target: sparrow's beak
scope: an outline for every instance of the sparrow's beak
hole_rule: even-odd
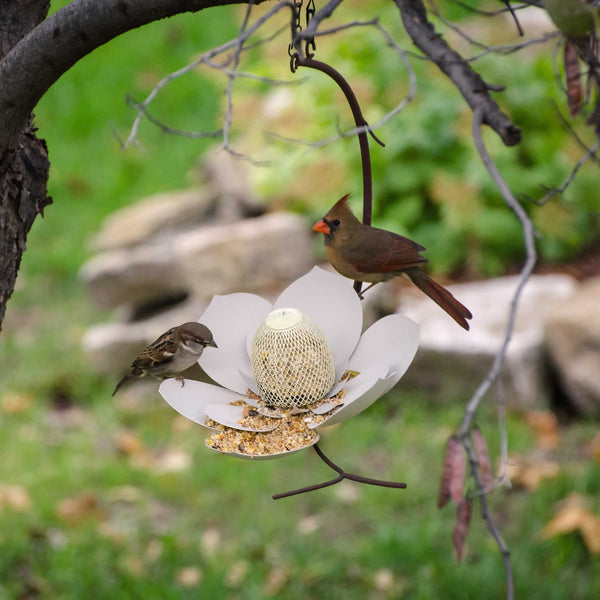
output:
[[[211,347],[218,348],[218,347],[214,340],[213,340],[207,344],[207,345]]]
[[[314,225],[312,229],[315,231],[328,235],[332,232],[329,226],[324,220],[320,220]]]

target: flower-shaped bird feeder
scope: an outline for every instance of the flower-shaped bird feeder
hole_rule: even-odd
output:
[[[205,352],[199,361],[203,369],[218,385],[189,380],[183,386],[174,379],[163,381],[159,392],[173,408],[186,417],[213,431],[206,441],[208,447],[221,453],[244,458],[263,459],[280,457],[314,445],[319,439],[319,428],[339,423],[363,411],[395,385],[412,362],[418,346],[419,329],[417,324],[402,315],[389,315],[376,322],[362,334],[362,306],[350,280],[316,267],[310,272],[292,283],[273,304],[256,295],[243,293],[215,296],[199,320],[213,332],[219,348],[211,353]]]

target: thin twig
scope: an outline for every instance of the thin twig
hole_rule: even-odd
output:
[[[480,109],[484,123],[490,126],[500,137],[507,146],[515,145],[521,141],[521,131],[500,108],[488,93],[489,86],[457,52],[453,50],[437,32],[427,18],[427,12],[422,0],[394,0],[400,11],[404,27],[416,46],[434,62],[453,82],[473,111]]]
[[[544,197],[539,200],[532,201],[539,206],[545,204],[554,196],[562,194],[573,181],[581,167],[589,160],[593,157],[596,157],[596,153],[600,146],[600,140],[597,139],[595,142],[577,162],[568,176],[562,185],[556,188],[549,188],[545,186],[541,187],[546,190]]]
[[[178,70],[171,73],[157,83],[146,98],[141,104],[136,117],[132,125],[129,136],[124,142],[123,147],[127,147],[137,142],[137,135],[142,117],[143,117],[147,108],[165,86],[172,81],[192,71],[201,64],[207,64],[215,69],[215,66],[211,59],[227,51],[242,45],[265,23],[283,8],[293,9],[293,4],[290,2],[281,1],[274,6],[251,26],[246,29],[233,39],[205,53],[196,60]],[[232,61],[232,57],[230,57],[220,66],[223,68]]]
[[[158,127],[165,133],[195,139],[208,138],[206,137],[214,138],[222,136],[223,132],[223,129],[212,131],[204,131],[198,132],[178,129],[167,125],[152,114],[143,103],[138,102],[131,96],[127,94],[126,99],[127,104],[139,111],[152,123]],[[140,143],[136,139],[136,143]]]
[[[513,44],[494,46],[486,46],[473,41],[470,43],[485,48],[482,52],[464,59],[467,62],[474,62],[483,57],[489,54],[509,55],[527,47],[538,44],[543,44],[554,39],[559,37],[562,34],[558,31],[554,31],[545,34],[540,37],[525,41]]]
[[[325,19],[330,17],[343,0],[330,0],[327,4],[313,15],[305,29],[293,32],[292,44],[299,55],[303,54],[301,46],[301,42],[304,40],[309,40],[314,37],[321,22]]]
[[[512,337],[518,307],[523,290],[535,266],[537,259],[537,253],[535,247],[535,230],[532,222],[523,208],[513,194],[486,150],[482,137],[481,129],[483,116],[482,109],[478,108],[473,115],[472,132],[476,147],[482,160],[509,208],[515,213],[523,228],[526,254],[526,260],[520,274],[519,282],[512,298],[503,342],[500,349],[496,355],[491,368],[486,377],[474,393],[466,409],[459,433],[461,437],[465,436],[471,427],[474,416],[481,401],[501,374],[509,343]]]
[[[463,446],[469,459],[470,468],[476,483],[477,490],[483,518],[502,555],[505,570],[506,586],[506,600],[514,600],[514,580],[510,552],[495,523],[492,517],[487,500],[487,495],[485,491],[485,486],[480,474],[478,459],[470,440],[467,435],[460,440]]]
[[[454,4],[458,5],[474,14],[490,17],[496,16],[503,13],[516,11],[528,8],[531,6],[539,7],[540,0],[525,1],[518,6],[512,6],[510,8],[502,8],[492,11],[488,11],[476,8],[475,8],[460,0],[449,0]]]
[[[388,45],[397,52],[407,68],[409,84],[409,89],[407,94],[398,105],[373,124],[366,126],[356,127],[319,140],[313,141],[297,138],[286,137],[272,132],[265,132],[266,136],[285,142],[307,146],[312,149],[320,148],[341,139],[378,129],[384,125],[404,109],[406,105],[416,97],[417,87],[417,77],[408,57],[408,53],[399,47],[389,32],[380,24],[379,19],[375,19],[368,21],[355,21],[336,27],[316,33],[316,35],[323,35],[332,34],[353,27],[371,26],[376,28],[385,39]]]
[[[374,479],[346,472],[327,457],[316,443],[313,448],[317,454],[325,464],[338,473],[337,477],[327,481],[298,489],[273,495],[272,498],[276,500],[296,495],[313,491],[334,485],[340,482],[344,479],[348,479],[354,481],[364,484],[397,489],[406,489],[407,485],[406,483]]]
[[[491,516],[487,502],[485,488],[480,475],[477,457],[470,443],[469,435],[475,415],[480,403],[493,384],[498,381],[505,361],[509,343],[512,337],[517,312],[522,293],[536,263],[537,257],[534,240],[534,227],[526,212],[514,196],[487,151],[483,141],[481,129],[483,117],[482,110],[478,108],[474,111],[472,128],[472,132],[476,147],[483,162],[508,206],[517,216],[523,229],[526,260],[521,272],[518,284],[512,299],[504,339],[487,376],[474,393],[466,408],[458,435],[469,458],[472,473],[476,483],[477,491],[481,504],[483,517],[503,556],[507,586],[506,597],[510,600],[514,599],[514,587],[510,553]]]
[[[229,134],[232,122],[233,104],[232,92],[241,58],[241,54],[245,40],[241,39],[248,25],[249,20],[253,5],[253,1],[251,0],[248,4],[246,11],[237,39],[237,43],[235,46],[233,56],[233,67],[228,73],[228,83],[225,95],[226,97],[226,111],[224,119],[223,132],[223,141],[222,148],[227,151],[229,148]]]

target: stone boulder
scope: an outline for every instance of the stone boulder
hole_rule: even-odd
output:
[[[154,243],[158,240],[167,238],[177,232],[191,230],[200,226],[229,223],[260,215],[264,212],[264,207],[257,202],[250,190],[247,174],[243,164],[225,152],[207,155],[199,170],[203,185],[192,189],[162,193],[143,199],[130,206],[117,210],[106,218],[91,244],[94,250],[103,251]]]
[[[583,414],[596,416],[600,415],[600,277],[593,277],[579,285],[574,292],[552,307],[548,315],[545,338],[550,364],[555,371],[561,390],[576,409]]]
[[[311,245],[310,229],[304,219],[294,214],[279,212],[228,224],[199,227],[193,230],[181,232],[150,244],[112,250],[96,255],[83,265],[80,274],[97,304],[108,309],[124,305],[156,304],[165,299],[187,296],[207,300],[214,295],[243,291],[256,292],[280,288],[309,270],[314,263]]]
[[[450,290],[474,315],[469,332],[463,330],[439,307],[419,291],[408,287],[402,297],[398,310],[421,324],[421,341],[417,357],[403,378],[403,382],[420,386],[439,392],[446,398],[453,395],[471,396],[487,374],[503,341],[513,295],[518,283],[518,277],[505,277],[496,279],[448,286]],[[541,275],[531,277],[524,290],[517,315],[514,332],[508,349],[503,374],[506,396],[511,405],[527,409],[545,407],[549,392],[544,376],[544,353],[543,349],[544,331],[547,314],[556,304],[572,293],[576,286],[575,279],[561,275]]]

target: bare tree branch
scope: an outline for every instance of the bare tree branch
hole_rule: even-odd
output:
[[[501,374],[509,343],[512,337],[519,303],[523,290],[537,262],[537,254],[535,246],[535,232],[533,224],[528,215],[513,194],[486,150],[481,133],[481,126],[483,122],[482,109],[476,109],[473,116],[473,124],[472,131],[476,147],[484,164],[498,188],[508,207],[515,213],[523,228],[526,254],[526,260],[521,272],[519,282],[512,299],[503,343],[493,362],[492,366],[486,378],[477,389],[466,408],[464,418],[459,433],[461,437],[465,436],[471,427],[474,416],[481,401]]]
[[[7,302],[13,291],[28,233],[35,219],[51,201],[47,196],[48,161],[45,143],[37,139],[31,124],[31,113],[40,99],[56,80],[86,54],[122,33],[151,22],[183,12],[195,12],[210,7],[244,2],[244,0],[105,0],[75,0],[44,21],[49,5],[48,0],[2,0],[0,8],[0,325],[4,318]]]
[[[428,21],[426,10],[421,0],[393,0],[400,10],[405,29],[417,47],[434,61],[438,66],[453,82],[459,90],[473,111],[479,108],[482,115],[482,122],[490,126],[501,138],[508,147],[520,143],[521,135],[520,129],[512,123],[508,116],[501,111],[498,105],[491,97],[488,91],[490,87],[468,64],[456,51],[452,50],[439,34],[435,32],[432,24]]]
[[[196,12],[205,8],[228,4],[243,3],[243,0],[145,0],[141,3],[137,0],[75,0],[38,25],[6,54],[0,64],[0,177],[8,167],[8,151],[15,147],[16,139],[38,101],[55,81],[85,55],[122,33],[160,19],[184,12]]]
[[[514,599],[514,587],[512,569],[509,551],[493,520],[487,503],[485,487],[481,477],[477,458],[470,441],[469,436],[478,407],[485,396],[500,377],[513,331],[520,299],[525,286],[536,264],[537,256],[534,240],[534,229],[533,224],[524,210],[512,193],[487,151],[482,136],[481,127],[483,123],[483,109],[479,108],[474,110],[472,132],[476,147],[483,162],[503,197],[508,207],[515,213],[523,228],[526,260],[521,272],[520,279],[512,299],[504,339],[487,376],[474,393],[466,408],[458,435],[469,458],[472,474],[475,480],[484,519],[502,554],[504,562],[507,585],[506,598],[510,600]],[[500,413],[501,423],[504,423],[503,405]],[[503,455],[505,452],[505,436],[503,432]]]
[[[143,102],[136,105],[138,112],[128,137],[124,144],[124,148],[134,143],[138,145],[137,134],[142,117],[145,116],[154,122],[147,110],[149,106],[167,84],[176,79],[194,70],[201,64],[205,64],[226,74],[229,80],[226,92],[227,104],[224,127],[216,132],[188,132],[183,134],[189,137],[214,137],[223,136],[223,147],[230,151],[228,131],[231,125],[232,105],[232,87],[236,78],[246,76],[237,70],[240,55],[244,47],[245,42],[262,26],[283,8],[292,8],[292,4],[288,2],[280,2],[271,9],[251,26],[247,28],[248,11],[246,16],[246,20],[239,33],[236,37],[221,45],[206,52],[201,56],[189,64],[169,74],[157,83]],[[232,49],[236,51],[230,55],[221,63],[214,63],[214,58]],[[173,133],[180,130],[174,130],[159,122],[161,128]],[[234,65],[232,69],[226,68],[233,61]]]

